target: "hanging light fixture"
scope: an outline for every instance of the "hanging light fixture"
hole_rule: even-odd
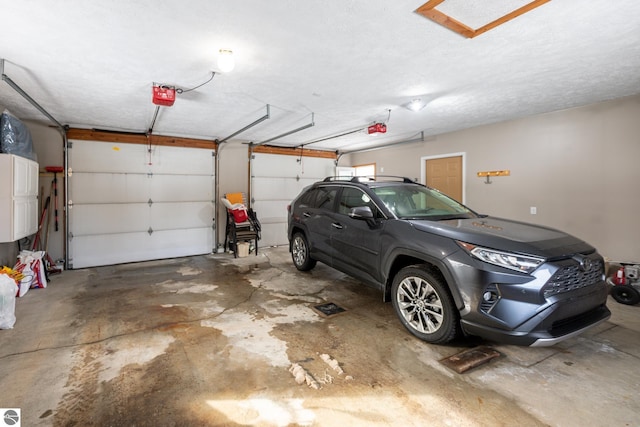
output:
[[[418,97],[407,104],[407,108],[412,111],[416,112],[424,108],[426,104],[420,99]]]
[[[229,49],[220,49],[218,58],[217,62],[218,68],[220,72],[225,73],[229,72],[233,70],[235,66],[235,60],[233,55],[233,51]]]

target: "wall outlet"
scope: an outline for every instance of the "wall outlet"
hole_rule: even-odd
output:
[[[537,207],[530,207],[530,214],[532,215],[536,215],[537,213]]]

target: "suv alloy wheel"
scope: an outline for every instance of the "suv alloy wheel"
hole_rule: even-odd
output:
[[[403,324],[412,334],[425,341],[433,343],[442,343],[450,341],[455,338],[458,332],[458,319],[457,312],[446,286],[423,266],[415,265],[404,268],[395,275],[392,287],[392,302],[397,315]]]

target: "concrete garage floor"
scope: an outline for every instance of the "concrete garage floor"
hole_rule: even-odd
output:
[[[326,426],[640,426],[640,307],[623,306],[610,299],[613,318],[588,333],[551,348],[521,348],[471,340],[448,346],[427,345],[408,334],[396,318],[391,304],[382,303],[380,294],[321,264],[309,274],[296,271],[284,246],[239,259],[223,254],[69,271],[53,277],[47,289],[31,290],[16,303],[17,322],[14,329],[0,331],[0,408],[21,408],[22,426],[278,426],[301,425]],[[503,356],[461,375],[442,365],[439,360],[480,344],[493,346]],[[318,389],[296,382],[289,368],[296,362],[317,381]],[[347,311],[325,318],[311,308],[321,302],[335,302]],[[339,374],[320,357],[325,353],[336,360],[345,373]]]

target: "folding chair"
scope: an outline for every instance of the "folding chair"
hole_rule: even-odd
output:
[[[233,251],[234,257],[238,258],[238,244],[241,242],[253,242],[256,256],[258,251],[258,242],[260,239],[260,232],[261,226],[257,218],[257,216],[253,210],[246,207],[246,198],[244,193],[226,193],[222,201],[227,209],[227,218],[224,248]]]

